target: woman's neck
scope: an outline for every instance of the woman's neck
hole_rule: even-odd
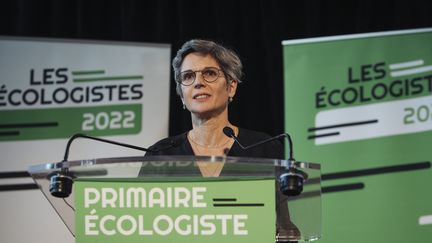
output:
[[[223,128],[226,126],[232,127],[237,134],[237,130],[238,131],[236,127],[229,123],[227,114],[228,113],[224,112],[216,117],[212,117],[208,119],[196,117],[197,116],[192,116],[192,124],[193,128],[190,132],[190,138],[195,142],[203,146],[214,147],[220,146],[227,142],[229,139],[223,132]]]

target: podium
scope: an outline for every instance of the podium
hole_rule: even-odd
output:
[[[104,242],[156,242],[182,242],[205,241],[212,242],[212,237],[217,242],[223,241],[228,242],[233,238],[235,242],[258,242],[258,237],[265,235],[264,241],[281,242],[312,241],[321,238],[321,176],[319,164],[305,162],[256,158],[205,156],[147,156],[137,157],[103,158],[49,163],[31,166],[28,171],[41,190],[78,242],[86,242],[85,237],[105,237]],[[297,195],[286,195],[287,182],[300,187]],[[203,176],[204,171],[214,170],[222,168],[220,173]],[[130,241],[120,238],[133,236]]]

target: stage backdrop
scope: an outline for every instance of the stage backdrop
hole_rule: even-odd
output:
[[[432,29],[411,30],[387,32],[284,41],[285,117],[286,132],[293,136],[296,159],[321,163],[323,174],[323,237],[321,242],[428,242],[432,233],[432,172],[431,168],[432,150]]]
[[[33,181],[24,175],[29,165],[62,161],[67,140],[75,133],[81,133],[145,147],[168,135],[170,52],[170,45],[154,44],[44,39],[24,39],[1,37],[0,42],[0,183],[0,222],[0,233],[3,242],[73,242],[72,236],[41,192],[34,188]],[[85,139],[78,139],[72,144],[69,159],[77,159],[141,155],[145,153]]]

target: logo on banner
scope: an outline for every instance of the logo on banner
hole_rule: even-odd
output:
[[[71,70],[66,67],[55,68],[33,69],[28,70],[28,79],[24,82],[13,80],[2,80],[7,82],[0,85],[0,141],[41,139],[52,138],[69,138],[73,133],[84,132],[88,134],[101,136],[106,135],[131,134],[139,133],[141,129],[143,88],[143,75],[139,74],[125,75],[107,75],[107,70]]]
[[[315,93],[315,108],[319,111],[315,116],[315,126],[308,129],[308,139],[313,139],[317,145],[396,135],[413,133],[432,130],[432,65],[425,64],[424,60],[419,59],[396,63],[380,62],[347,68],[347,72],[343,75],[346,81],[344,87],[335,88],[321,87],[319,91]]]

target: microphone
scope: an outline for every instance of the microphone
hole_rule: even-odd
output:
[[[296,168],[295,161],[293,154],[293,144],[290,135],[286,133],[281,134],[264,140],[248,146],[243,146],[235,135],[234,130],[226,125],[223,129],[223,133],[227,136],[234,139],[237,144],[244,150],[247,150],[267,143],[284,137],[288,139],[289,145],[289,156],[288,160],[293,165],[286,169],[285,169],[279,177],[280,189],[282,193],[288,196],[297,196],[301,194],[303,187],[304,182],[307,178],[307,174],[304,172]]]
[[[50,176],[50,182],[49,189],[52,196],[60,198],[66,198],[71,194],[72,190],[73,178],[74,178],[73,174],[68,171],[68,168],[63,168],[58,172]],[[153,152],[153,150],[128,144],[118,142],[114,141],[86,135],[77,133],[75,134],[68,140],[63,160],[62,162],[66,162],[68,159],[70,147],[73,141],[78,138],[84,138],[106,143],[138,150],[148,152]]]

